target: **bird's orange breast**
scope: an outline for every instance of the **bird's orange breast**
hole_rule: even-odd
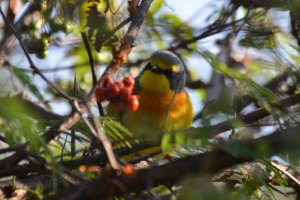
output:
[[[161,94],[146,92],[142,91],[139,95],[140,106],[139,109],[135,112],[128,113],[124,118],[124,122],[126,126],[134,132],[144,133],[147,132],[159,132],[163,129],[167,132],[189,127],[191,125],[193,117],[193,110],[192,105],[190,99],[188,95],[185,91],[178,93],[177,92],[174,98],[174,93],[175,92],[171,91],[165,94]]]

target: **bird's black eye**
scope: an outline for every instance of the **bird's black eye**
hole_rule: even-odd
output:
[[[176,71],[172,68],[167,70],[169,71],[168,72],[171,74],[172,74]]]

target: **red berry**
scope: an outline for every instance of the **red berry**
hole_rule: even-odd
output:
[[[130,176],[134,175],[135,171],[133,166],[129,164],[125,165],[122,170],[122,171],[125,175]]]
[[[130,89],[126,88],[122,88],[120,91],[120,95],[119,93],[120,97],[120,99],[124,101],[128,101],[130,99],[132,92]]]
[[[107,87],[108,92],[107,96],[110,98],[112,98],[118,96],[120,92],[120,87],[116,84],[112,84]]]
[[[122,102],[114,102],[112,105],[114,110],[117,112],[120,112],[124,110],[125,106]]]
[[[104,76],[101,80],[99,84],[100,87],[105,88],[106,88],[110,85],[114,83],[113,77],[109,75],[105,75],[107,76]]]
[[[131,88],[134,86],[135,82],[134,78],[130,76],[125,78],[124,78],[123,82],[126,87]]]
[[[137,95],[132,95],[128,101],[127,104],[127,108],[128,106],[129,110],[134,111],[138,110],[139,106],[139,101]]]
[[[122,82],[118,82],[120,81],[116,82],[115,81],[115,85],[117,85],[121,90],[124,86],[124,83]]]
[[[96,100],[100,102],[103,101],[107,100],[108,98],[107,93],[107,89],[105,88],[97,87],[95,90],[95,94]]]
[[[133,87],[132,90],[132,94],[138,94],[138,90],[139,91],[137,87]]]

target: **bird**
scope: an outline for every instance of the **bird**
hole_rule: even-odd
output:
[[[188,128],[191,126],[193,119],[193,107],[189,95],[185,89],[186,75],[182,60],[175,54],[167,50],[161,50],[153,53],[148,62],[135,79],[135,92],[139,98],[139,108],[133,112],[127,112],[123,114],[123,124],[134,134],[140,137],[153,138],[160,138],[165,133],[171,133],[178,130]]]

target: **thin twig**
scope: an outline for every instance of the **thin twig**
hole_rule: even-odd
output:
[[[93,117],[91,117],[92,123],[87,119],[88,118],[83,117],[84,122],[85,122],[95,137],[102,143],[106,154],[111,165],[113,169],[118,170],[120,170],[120,167],[116,159],[113,151],[112,146],[110,142],[103,131],[103,129],[99,122]],[[80,108],[81,109],[78,105],[75,105],[77,110],[80,112]],[[90,111],[89,112],[90,114]]]
[[[282,0],[232,0],[231,2],[237,5],[242,5],[246,7],[253,6],[251,7],[258,8],[263,8],[267,9],[271,8],[275,8],[277,7],[281,9],[291,9],[291,7],[294,6],[293,9],[299,7],[299,1],[297,0],[292,0],[288,1]],[[291,5],[292,3],[292,6]]]
[[[113,169],[118,170],[120,170],[120,166],[117,161],[117,160],[114,155],[112,147],[110,142],[104,133],[103,130],[100,129],[101,127],[93,127],[91,123],[90,123],[88,119],[84,118],[83,119],[87,125],[90,129],[91,131],[102,143],[106,153],[109,161]],[[95,124],[97,123],[94,119]]]
[[[140,155],[142,156],[135,157],[127,162],[130,162],[128,163],[134,164],[139,163],[137,162],[143,161],[158,155],[162,153],[162,151],[163,150],[159,149],[155,151],[145,155]]]
[[[275,162],[271,162],[271,165],[284,174],[290,179],[294,182],[299,186],[300,186],[300,181],[294,176],[289,172],[285,169],[288,167],[283,167],[283,166],[278,164]]]
[[[269,187],[273,190],[288,198],[290,197],[287,195],[287,194],[282,191],[281,191],[272,185],[272,184],[269,183],[267,184],[268,186]],[[271,200],[270,195],[267,195],[269,196],[269,200],[270,198]]]
[[[257,121],[266,117],[271,114],[264,108],[260,108],[252,112],[239,117],[227,120],[218,124],[205,127],[195,128],[200,130],[203,129],[207,131],[207,130],[211,130],[210,135],[214,135],[230,130],[234,127],[236,127],[237,122],[242,122],[246,124],[249,124],[253,122]],[[279,101],[278,105],[276,107],[282,110],[286,109],[287,107],[292,106],[300,102],[300,94],[296,94]]]
[[[66,135],[65,139],[64,137],[64,142],[62,147],[60,159],[62,161],[63,160],[64,152],[66,146],[68,135]]]
[[[120,66],[122,64],[126,63],[127,61],[128,56],[131,51],[132,47],[140,29],[146,15],[153,0],[142,0],[137,8],[137,15],[133,17],[132,18],[131,23],[122,41],[118,51],[114,53],[114,57],[113,59],[107,68],[104,74],[105,74],[110,70],[116,71]]]
[[[105,37],[103,39],[103,43],[113,35],[124,26],[129,23],[132,19],[133,18],[129,17],[127,18],[118,25],[107,35],[105,35]]]
[[[222,19],[222,21],[221,21],[218,19],[210,25],[202,30],[200,34],[190,39],[184,39],[182,40],[178,43],[172,43],[172,44],[168,49],[168,50],[173,51],[176,49],[181,48],[187,48],[188,45],[197,41],[216,34],[232,29],[233,26],[237,24],[242,23],[246,20],[248,16],[246,16],[242,18],[232,22],[226,23],[225,24],[226,20]]]
[[[75,138],[76,140],[75,136],[76,137],[74,128],[72,128],[71,131],[71,144],[70,142],[71,146],[71,157],[73,158],[76,154],[76,145],[75,147],[76,143]]]
[[[130,17],[127,18],[118,25],[111,31],[107,34],[104,35],[103,38],[97,38],[96,42],[95,47],[98,52],[100,51],[103,45],[106,41],[107,40],[114,35],[114,34],[128,23],[130,22],[132,18]]]
[[[85,33],[81,31],[82,38],[84,43],[85,47],[86,48],[89,59],[92,75],[93,85],[94,87],[97,83],[97,79],[95,70],[95,66],[93,57],[91,49],[89,43],[88,39]]]
[[[94,61],[92,53],[87,36],[86,35],[84,32],[81,32],[82,38],[88,54],[91,70],[92,74],[93,86],[94,88],[97,84],[97,78],[96,74],[95,69]],[[101,103],[97,101],[98,111],[99,109],[100,116],[104,116],[104,111]]]

